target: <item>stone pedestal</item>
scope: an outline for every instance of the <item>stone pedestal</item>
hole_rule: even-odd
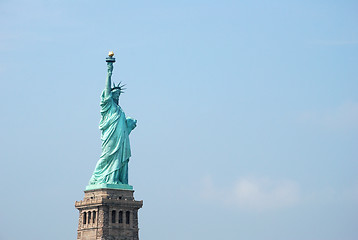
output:
[[[133,196],[134,190],[104,189],[95,189],[93,190],[86,190],[84,198],[82,201],[76,201],[75,206],[79,211],[79,219],[77,240],[139,240],[138,231],[139,231],[138,224],[138,210],[143,206],[143,201],[136,201]]]

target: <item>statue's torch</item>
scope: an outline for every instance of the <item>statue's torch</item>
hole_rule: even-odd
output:
[[[110,51],[107,58],[106,59],[107,64],[108,63],[112,63],[112,65],[115,61],[115,58],[113,57],[114,55],[113,51]]]

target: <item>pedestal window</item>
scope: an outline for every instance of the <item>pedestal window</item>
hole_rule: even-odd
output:
[[[128,211],[126,211],[126,224],[130,224],[130,212]]]
[[[112,223],[116,223],[116,212],[117,211],[113,210],[111,216],[112,214]]]
[[[119,218],[118,223],[123,223],[123,211],[119,211]]]

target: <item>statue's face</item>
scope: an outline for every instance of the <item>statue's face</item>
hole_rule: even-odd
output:
[[[116,89],[112,91],[112,98],[117,102],[118,102],[120,94],[120,91]]]

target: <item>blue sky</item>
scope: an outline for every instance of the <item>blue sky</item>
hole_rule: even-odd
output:
[[[127,89],[120,102],[127,115],[138,119],[138,125],[131,137],[132,151],[129,180],[135,189],[136,198],[145,202],[139,214],[141,239],[174,240],[184,239],[307,240],[354,240],[358,238],[358,93],[358,3],[354,1],[58,1],[17,1],[1,0],[0,5],[0,22],[1,136],[0,140],[2,171],[0,178],[2,186],[0,223],[2,227],[0,239],[76,239],[78,214],[73,201],[80,200],[100,154],[99,109],[100,94],[104,87],[106,72],[105,58],[109,50],[115,51],[114,81],[127,83]]]

